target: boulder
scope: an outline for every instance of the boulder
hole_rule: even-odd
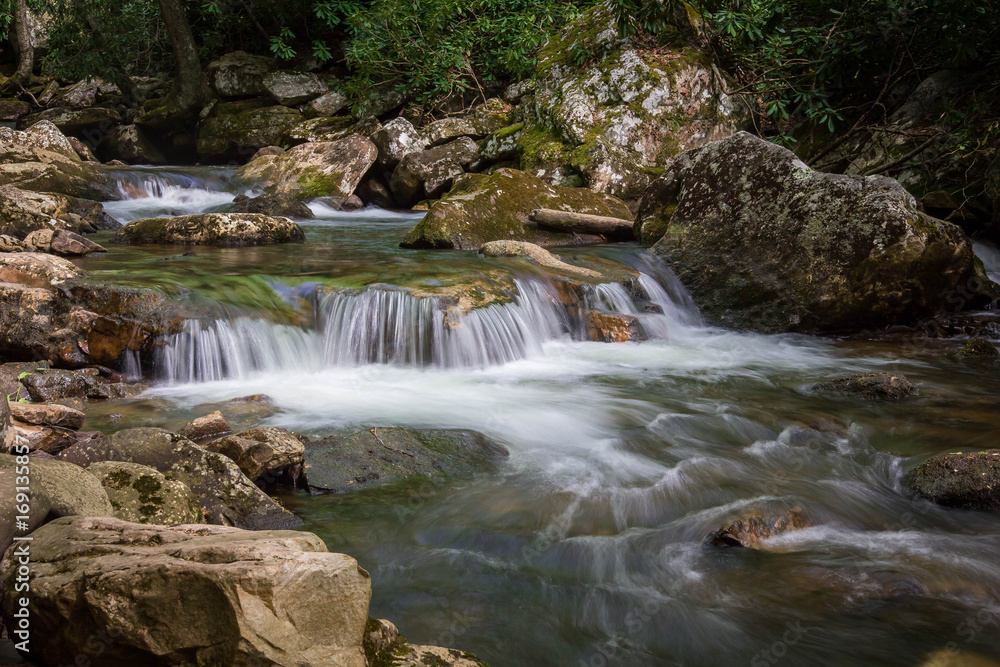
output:
[[[902,480],[903,485],[925,499],[947,507],[969,509],[990,510],[1000,508],[1000,448],[974,452],[954,452],[930,458],[909,471]]]
[[[264,89],[278,104],[286,106],[296,106],[312,100],[329,91],[328,87],[317,75],[307,72],[297,72],[279,71],[269,73],[264,76],[262,82]]]
[[[109,133],[101,145],[101,149],[108,158],[122,161],[128,164],[142,164],[151,165],[166,164],[167,160],[165,156],[153,143],[147,136],[144,131],[134,124],[117,127]]]
[[[253,55],[240,51],[226,54],[207,65],[206,72],[211,86],[221,98],[236,98],[251,97],[265,94],[264,76],[274,69],[276,63],[270,58]]]
[[[100,92],[101,83],[101,79],[84,79],[68,87],[59,94],[56,99],[56,103],[75,109],[85,109],[94,105]]]
[[[121,124],[122,119],[119,113],[113,109],[102,107],[93,107],[78,109],[63,107],[57,107],[44,110],[27,117],[24,121],[29,124],[41,121],[50,121],[64,133],[69,134],[79,134],[87,132],[96,132],[101,135],[112,130]]]
[[[26,102],[14,99],[5,98],[0,100],[0,121],[15,121],[25,116],[30,112],[31,106]]]
[[[76,266],[67,260],[47,254],[46,253],[24,253],[0,255],[0,282],[11,283],[40,288],[58,287],[81,277],[82,273]]]
[[[200,503],[196,495],[182,482],[170,479],[152,467],[119,461],[95,462],[85,468],[87,472],[96,477],[103,487],[114,510],[114,517],[128,522],[169,526],[204,523],[204,519]]]
[[[394,169],[404,157],[410,154],[424,150],[428,145],[426,139],[414,127],[409,121],[402,117],[398,117],[386,123],[370,137],[378,150],[377,165],[383,169]]]
[[[364,648],[369,667],[385,665],[396,667],[425,667],[429,665],[436,667],[489,667],[472,653],[441,647],[416,645],[408,643],[405,637],[401,636],[394,624],[387,620],[369,618],[365,628],[364,639]]]
[[[66,137],[77,154],[84,162],[100,162],[87,143],[73,136]]]
[[[394,209],[396,205],[390,190],[380,177],[372,175],[362,181],[356,190],[355,195],[359,197],[364,204],[368,204],[385,209]]]
[[[221,113],[208,119],[202,124],[199,134],[197,149],[199,155],[209,158],[224,158],[229,157],[246,159],[260,148],[280,143],[285,133],[301,123],[303,119],[302,113],[281,105],[256,108],[232,113]]]
[[[787,532],[804,528],[810,525],[804,513],[800,508],[783,509],[764,508],[748,512],[727,522],[724,526],[710,535],[707,542],[713,546],[728,547],[760,548],[762,541]]]
[[[153,467],[169,479],[183,482],[200,498],[208,523],[234,526],[255,530],[294,528],[302,522],[279,505],[244,476],[236,464],[225,456],[205,450],[182,436],[153,428],[139,428],[122,431],[110,436],[78,444],[60,452],[59,458],[85,467],[100,461],[121,461]]]
[[[42,403],[44,404],[9,402],[9,412],[14,418],[23,423],[41,426],[55,426],[74,430],[78,430],[82,427],[85,420],[85,414],[78,410],[58,404]]]
[[[241,247],[300,241],[304,239],[304,233],[300,227],[287,218],[250,213],[209,213],[166,218],[156,218],[135,220],[122,227],[112,239],[112,243],[131,245],[146,244],[207,245],[226,247]]]
[[[343,110],[347,107],[349,101],[346,95],[338,91],[331,91],[323,94],[309,102],[306,106],[305,111],[306,115],[310,117],[331,117]]]
[[[359,135],[352,135],[339,141],[307,143],[293,148],[280,155],[263,156],[247,164],[237,172],[236,179],[263,188],[270,193],[289,193],[300,199],[311,199],[322,196],[334,196],[346,198],[350,197],[377,158],[377,149],[371,141]]]
[[[50,369],[35,371],[24,377],[21,381],[32,401],[47,403],[75,397],[85,397],[93,380],[85,374],[72,371]]]
[[[49,253],[65,257],[81,257],[97,252],[108,252],[105,248],[71,231],[56,229],[41,229],[30,233],[25,237],[24,242],[27,251]]]
[[[271,216],[276,216],[305,219],[314,218],[313,213],[309,207],[290,193],[279,193],[271,195],[262,195],[252,198],[245,195],[237,195],[227,212],[234,213],[256,213]]]
[[[2,185],[0,189],[0,233],[22,239],[32,231],[42,230],[65,229],[76,232],[110,228],[107,224],[108,217],[104,212],[102,204],[64,195],[34,192],[9,185]]]
[[[661,44],[651,52],[641,36],[622,38],[609,3],[600,3],[551,37],[538,53],[533,96],[522,102],[526,126],[519,139],[523,169],[556,185],[581,185],[628,200],[639,198],[660,169],[676,154],[728,136],[744,125],[749,116],[743,101],[726,93],[728,86],[708,56],[694,48],[675,43]],[[580,63],[579,53],[598,54]]]
[[[912,196],[895,181],[885,177],[855,177],[814,172],[786,149],[744,132],[677,156],[642,198],[636,224],[637,236],[647,242],[661,235],[653,249],[674,271],[706,315],[717,324],[756,331],[847,332],[910,322],[935,314],[989,303],[993,298],[992,287],[961,228],[922,214]]]
[[[111,518],[61,518],[32,535],[31,652],[46,664],[76,664],[82,655],[93,667],[125,665],[249,665],[366,667],[362,643],[371,592],[370,576],[349,556],[329,553],[321,540],[311,533],[278,531],[248,532],[223,526],[156,526],[131,523]],[[13,613],[18,599],[13,593],[17,560],[11,556],[0,565],[5,617]]]
[[[584,314],[587,338],[593,342],[616,343],[645,340],[646,336],[638,317],[626,314],[594,310],[586,310]]]
[[[251,161],[263,156],[272,155],[279,155],[285,152],[285,149],[277,146],[267,146],[260,149],[254,153],[250,160]]]
[[[958,352],[958,356],[963,359],[996,359],[1000,356],[1000,352],[994,344],[985,338],[981,337],[977,337],[968,341]]]
[[[494,468],[509,456],[506,448],[477,432],[461,430],[419,430],[399,428],[374,428],[345,437],[334,436],[311,444],[305,453],[306,475],[309,488],[315,491],[337,493],[377,487],[413,478],[439,480],[458,475],[470,475]]]
[[[289,144],[295,145],[303,143],[326,142],[332,142],[347,138],[353,134],[368,137],[380,128],[381,124],[377,119],[370,117],[357,121],[350,117],[318,117],[306,121],[289,130],[285,135],[284,139]]]
[[[440,248],[477,249],[489,241],[504,240],[528,241],[543,246],[576,245],[582,242],[594,242],[600,239],[540,230],[529,223],[529,216],[533,210],[544,208],[623,218],[632,217],[628,207],[617,198],[585,189],[553,186],[532,175],[517,170],[502,168],[491,174],[468,174],[458,178],[448,195],[430,206],[427,215],[407,234],[401,245],[410,248]]]
[[[424,198],[438,199],[451,189],[455,179],[465,173],[465,169],[479,158],[479,149],[474,141],[466,136],[451,142],[422,152],[412,152],[404,156],[394,170],[389,184],[395,201],[404,206],[411,206]]]
[[[291,432],[277,427],[258,427],[238,434],[221,438],[204,446],[207,450],[220,453],[233,460],[248,478],[260,484],[258,480],[271,481],[283,480],[293,485],[297,482],[302,470],[305,446],[300,439]]]
[[[837,396],[855,397],[871,401],[897,401],[910,397],[916,393],[914,386],[902,374],[887,372],[846,376],[813,385],[812,390],[821,393]]]
[[[4,234],[0,234],[0,252],[5,253],[16,253],[25,251],[25,247],[23,241],[12,236]]]
[[[432,122],[422,129],[422,133],[430,145],[434,146],[449,142],[460,137],[470,137],[474,139],[481,139],[507,125],[510,121],[509,113],[510,107],[500,100],[490,99],[466,116],[446,118]]]
[[[83,162],[71,144],[55,125],[48,121],[40,121],[24,131],[16,131],[6,127],[0,127],[0,185],[13,185],[28,191],[54,193],[96,199],[104,198],[111,193],[102,168],[99,164]]]
[[[180,429],[179,434],[192,440],[203,440],[228,434],[232,432],[232,429],[227,421],[220,411],[215,411],[207,415],[195,419],[190,422]]]
[[[524,127],[524,123],[518,123],[501,129],[489,135],[483,142],[480,152],[480,159],[479,166],[481,166],[519,160],[519,140]]]

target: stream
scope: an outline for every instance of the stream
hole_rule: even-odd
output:
[[[708,327],[675,279],[636,245],[556,250],[567,261],[619,262],[640,273],[641,298],[616,284],[595,286],[586,297],[607,310],[637,314],[650,340],[610,345],[585,341],[544,275],[521,260],[480,258],[475,252],[400,250],[399,241],[420,216],[371,209],[347,214],[314,202],[303,244],[235,249],[109,245],[110,231],[92,236],[111,252],[77,261],[98,281],[160,289],[213,315],[191,320],[163,346],[146,372],[156,379],[139,399],[90,404],[87,427],[110,431],[137,426],[178,427],[227,399],[261,392],[273,398],[274,408],[233,413],[234,428],[267,423],[314,437],[383,425],[479,430],[507,446],[512,456],[496,475],[339,495],[286,494],[280,499],[334,550],[352,555],[373,577],[372,617],[391,619],[410,641],[470,650],[495,667],[637,665],[920,665],[929,652],[945,649],[1000,657],[1000,514],[943,509],[902,492],[901,476],[924,457],[949,451],[997,447],[1000,383],[997,364],[958,362],[956,341],[890,338],[868,340],[746,334]],[[131,169],[121,175],[123,200],[105,206],[119,220],[217,210],[235,196],[224,168]],[[770,540],[766,550],[711,548],[704,538],[738,512],[763,505],[801,508],[812,526]],[[902,372],[920,389],[918,397],[898,404],[877,404],[811,394],[808,385],[837,375],[883,370]],[[443,301],[413,295],[497,271],[518,285],[516,299],[445,320]],[[978,243],[977,252],[995,277],[1000,277],[1000,251]]]

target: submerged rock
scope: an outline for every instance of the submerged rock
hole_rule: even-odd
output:
[[[170,479],[152,467],[120,461],[95,462],[87,467],[86,471],[97,478],[105,490],[113,508],[115,517],[124,521],[168,526],[204,523],[200,500],[183,482]]]
[[[485,257],[528,257],[540,265],[558,272],[578,277],[598,278],[602,275],[594,270],[573,265],[563,261],[541,246],[522,241],[515,241],[504,240],[500,241],[492,241],[483,245],[480,251]]]
[[[947,507],[986,510],[1000,508],[1000,448],[976,452],[956,452],[933,457],[915,467],[903,477],[903,485],[925,499]]]
[[[598,238],[544,231],[530,223],[529,216],[533,210],[544,208],[630,219],[631,215],[626,205],[613,197],[585,189],[552,186],[529,174],[517,170],[502,168],[491,174],[467,174],[458,179],[447,196],[431,205],[426,216],[407,234],[401,245],[408,248],[440,248],[477,249],[490,241],[508,240],[527,241],[543,246],[578,245],[582,242],[597,242]]]
[[[280,193],[271,195],[262,195],[252,198],[245,195],[237,195],[228,212],[235,213],[257,213],[266,215],[305,219],[309,219],[315,217],[309,207],[290,193]]]
[[[734,547],[759,548],[763,540],[791,531],[806,528],[809,524],[801,508],[795,508],[787,510],[765,510],[753,511],[730,521],[708,538],[708,544],[719,547]]]
[[[743,132],[726,139],[679,155],[644,195],[636,224],[639,237],[649,240],[661,235],[653,250],[670,265],[706,315],[721,325],[761,331],[835,332],[860,330],[910,322],[939,313],[989,303],[994,291],[961,228],[920,213],[913,197],[891,178],[855,177],[814,172],[786,149]]]
[[[287,218],[251,213],[208,213],[166,218],[151,218],[132,221],[120,229],[112,239],[113,243],[130,245],[151,244],[206,245],[228,247],[241,247],[300,241],[304,239],[304,233],[299,226]]]
[[[310,444],[305,453],[306,475],[309,487],[316,491],[337,493],[376,487],[412,478],[442,479],[450,476],[471,474],[493,468],[509,455],[506,448],[477,432],[462,430],[418,430],[399,428],[375,428],[345,437],[335,436]]]
[[[913,396],[916,392],[915,388],[902,374],[887,372],[846,376],[813,385],[812,390],[821,393],[839,396],[847,396],[860,398],[871,401],[898,401]]]
[[[638,317],[632,315],[593,310],[588,310],[584,314],[588,339],[595,342],[618,343],[644,340],[646,336]]]
[[[965,359],[995,359],[1000,357],[1000,352],[994,344],[985,338],[981,337],[977,337],[968,341],[961,349],[958,353],[959,357]]]
[[[58,519],[34,533],[31,548],[32,572],[32,648],[46,664],[70,664],[83,654],[94,667],[125,665],[329,665],[366,667],[362,642],[371,594],[370,576],[350,556],[329,553],[319,537],[305,532],[249,532],[222,526],[151,526],[107,518]],[[5,616],[14,612],[17,597],[13,594],[17,559],[8,558],[0,566]],[[98,637],[109,637],[98,653],[91,644]]]

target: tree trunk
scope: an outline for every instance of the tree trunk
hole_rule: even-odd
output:
[[[624,219],[602,216],[546,209],[535,209],[529,216],[538,226],[556,231],[603,235],[611,240],[631,240],[633,236],[633,221]]]
[[[177,63],[177,75],[172,93],[173,105],[178,112],[188,112],[200,108],[208,101],[210,94],[204,81],[197,47],[189,24],[183,11],[182,0],[158,0],[161,13]]]
[[[19,63],[13,81],[22,88],[28,88],[34,66],[34,46],[31,34],[31,22],[27,0],[16,0],[15,7],[16,14],[14,18],[19,49]]]

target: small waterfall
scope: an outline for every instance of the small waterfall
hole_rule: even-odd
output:
[[[231,203],[235,196],[231,190],[229,170],[199,168],[197,175],[171,171],[135,168],[112,173],[120,200],[105,203],[105,209],[117,219],[127,222],[144,217],[154,217],[164,215],[182,215],[200,213]]]

